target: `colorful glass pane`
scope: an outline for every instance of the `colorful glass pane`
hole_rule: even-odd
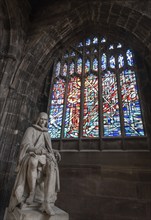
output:
[[[83,45],[83,43],[81,42],[76,46],[78,47],[82,47]]]
[[[117,46],[117,48],[121,48],[123,46],[119,43]]]
[[[59,58],[54,70],[54,77],[57,77],[53,87],[52,97],[50,111],[50,119],[49,128],[52,138],[60,138],[61,134],[66,138],[79,138],[79,127],[83,126],[83,137],[99,137],[99,115],[101,115],[101,124],[103,124],[102,128],[104,137],[112,137],[121,136],[121,130],[125,132],[124,136],[144,136],[144,131],[140,103],[138,95],[135,72],[131,70],[125,70],[124,66],[134,66],[135,62],[132,50],[128,48],[123,56],[121,51],[123,45],[119,43],[117,44],[102,44],[106,42],[106,38],[88,37],[83,44],[82,40],[79,44],[76,44],[77,50],[71,49],[67,49],[63,56],[64,64]],[[97,73],[101,72],[102,85],[99,87],[98,82],[98,78]],[[64,79],[59,79],[60,74],[64,76],[70,75],[68,80],[64,81],[65,77],[60,77]],[[119,74],[115,74],[114,70],[116,67],[121,69]],[[101,113],[99,110],[98,104],[101,99],[102,101]],[[121,93],[120,106],[121,111],[119,111],[119,103],[118,94]],[[67,90],[66,100],[64,100],[65,88],[67,83]],[[80,119],[83,115],[83,125],[79,124]],[[117,76],[120,83],[119,88],[117,88]],[[81,101],[81,92],[84,88],[84,93],[82,92],[84,96]],[[83,108],[82,116],[80,116],[81,111],[80,107],[82,104]],[[81,90],[81,79],[84,84]],[[62,120],[66,123],[62,127]],[[81,73],[84,69],[85,76]],[[102,55],[98,58],[98,52]],[[99,93],[102,97],[97,97]],[[101,90],[98,92],[98,86]],[[65,116],[64,120],[62,119],[63,115]],[[100,65],[101,71],[98,70]],[[101,41],[101,45],[97,43]],[[107,54],[104,50],[108,50]],[[120,114],[122,110],[124,114]],[[77,74],[82,75],[77,77]],[[64,127],[63,131],[60,130]],[[107,71],[108,67],[110,71]],[[85,103],[81,103],[82,100]],[[120,123],[121,119],[123,123]],[[77,56],[77,51],[79,55]],[[74,75],[75,72],[78,73]]]
[[[99,124],[98,107],[98,80],[97,76],[95,76],[91,74],[91,75],[88,76],[85,81],[84,96],[84,110],[83,127],[83,137],[98,137],[99,135]]]
[[[87,48],[86,50],[86,54],[90,54],[90,52]]]
[[[95,37],[93,39],[93,44],[97,44],[98,43],[98,39],[99,38]]]
[[[103,118],[104,132],[104,136],[119,136],[121,135],[120,122],[119,105],[118,100],[117,85],[116,78],[115,74],[109,71],[107,72],[102,74],[102,87],[103,105]]]
[[[65,76],[67,75],[67,71],[68,67],[66,62],[63,66],[63,68],[62,75]]]
[[[121,53],[118,57],[118,64],[119,68],[122,68],[124,65],[124,58],[122,54]]]
[[[85,67],[85,73],[89,72],[90,70],[90,61],[88,60],[86,60]]]
[[[53,87],[52,98],[50,112],[49,119],[50,117],[49,126],[49,131],[51,135],[52,138],[60,138],[61,132],[62,123],[63,109],[64,103],[65,85],[65,81],[60,79],[59,81],[55,82],[54,86]]]
[[[65,120],[64,137],[67,138],[77,138],[79,134],[79,127],[80,109],[80,100],[81,86],[81,82],[79,78],[77,77],[72,77],[68,85],[67,102],[66,113]]]
[[[98,70],[98,60],[95,58],[93,61],[93,70],[97,72]]]
[[[64,56],[64,58],[68,58],[69,55],[67,51]]]
[[[101,39],[101,43],[103,43],[107,41],[105,40],[107,39],[103,38]]]
[[[72,62],[69,67],[69,74],[72,75],[75,71],[75,66],[74,62]]]
[[[106,69],[107,63],[107,58],[105,53],[104,52],[101,58],[101,69],[104,70]]]
[[[93,53],[97,53],[99,51],[95,48],[93,51]]]
[[[129,66],[133,66],[134,65],[133,56],[132,52],[129,50],[127,50],[126,54],[127,58],[127,62]]]
[[[71,56],[75,56],[76,55],[74,51],[72,53],[71,51]]]
[[[77,72],[78,74],[82,74],[82,59],[80,57],[77,62]]]
[[[89,46],[91,43],[91,41],[88,37],[86,40],[86,46]]]
[[[136,79],[135,74],[135,72],[130,70],[124,70],[120,75],[121,92],[122,98],[122,105],[124,116],[124,121],[125,135],[128,136],[143,136],[144,134],[143,124],[142,122],[141,109],[138,95]]]
[[[111,45],[109,46],[109,50],[112,49],[114,49],[114,47],[115,46]]]
[[[60,73],[61,65],[61,63],[59,61],[56,66],[55,72],[55,76],[58,77]]]
[[[115,57],[113,56],[111,56],[109,61],[110,65],[111,68],[115,68]]]

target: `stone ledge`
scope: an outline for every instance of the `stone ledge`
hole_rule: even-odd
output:
[[[64,211],[55,206],[54,205],[53,210],[54,210],[56,214],[54,216],[50,216],[37,210],[22,209],[22,210],[17,207],[15,209],[12,213],[8,212],[8,208],[6,208],[4,218],[3,220],[69,220],[69,214]]]

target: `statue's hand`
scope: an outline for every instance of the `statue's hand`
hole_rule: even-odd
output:
[[[40,148],[36,149],[35,148],[34,153],[37,155],[42,155],[42,149]]]
[[[42,154],[47,155],[48,153],[48,151],[44,149],[42,149]]]

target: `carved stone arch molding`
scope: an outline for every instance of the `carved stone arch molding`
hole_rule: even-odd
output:
[[[23,52],[24,44],[26,39],[27,23],[28,16],[24,14],[26,10],[27,13],[30,10],[29,3],[25,2],[24,4],[24,8],[20,7],[19,1],[15,0],[11,1],[3,0],[1,2],[1,36],[0,59],[1,63],[0,82],[0,101],[1,105],[0,112],[1,127],[0,131],[1,139],[3,139],[3,130],[7,129],[7,118],[8,116],[10,121],[10,115],[14,112],[11,112],[11,110],[8,105],[12,91],[11,90],[11,85],[12,83],[19,64],[21,60]],[[0,155],[1,158],[2,153],[2,149]]]
[[[2,211],[1,217],[6,206],[7,206],[14,178],[14,171],[17,159],[17,153],[19,149],[18,144],[26,127],[30,124],[32,119],[36,116],[39,110],[39,98],[44,95],[46,78],[51,78],[53,63],[64,48],[71,43],[92,32],[105,34],[120,41],[126,42],[136,50],[143,59],[147,67],[147,73],[151,73],[151,45],[150,41],[151,31],[151,15],[150,8],[141,7],[143,3],[136,1],[90,1],[86,0],[80,1],[68,0],[47,1],[35,11],[32,12],[28,1],[12,0],[2,0],[0,4],[2,17],[1,48],[5,48],[7,53],[0,54],[0,72],[0,111],[1,115],[0,122],[0,185],[1,203]],[[65,186],[69,180],[72,188],[72,180],[68,178],[71,172],[75,181],[77,177],[83,177],[86,184],[87,177],[92,176],[89,182],[96,185],[92,178],[96,178],[95,173],[104,178],[112,173],[112,178],[118,179],[121,173],[127,178],[132,179],[141,178],[142,172],[147,168],[145,179],[150,175],[150,153],[146,152],[127,155],[114,153],[114,158],[112,153],[108,154],[105,153],[100,155],[96,152],[94,156],[97,159],[95,165],[91,160],[91,155],[86,155],[77,153],[77,158],[72,160],[75,155],[69,154],[62,154],[64,165],[61,171],[68,179]],[[144,101],[147,107],[148,128],[151,132],[151,116],[150,114],[151,106],[150,102],[151,74],[145,75],[143,67],[139,74],[143,83],[142,90],[145,95]],[[145,205],[143,207],[146,211],[142,218],[146,215],[150,217],[150,208],[147,202],[149,189],[143,192],[141,182],[139,186],[136,190],[134,185],[134,191],[138,191],[138,195],[133,194],[135,199],[142,198]],[[90,191],[82,191],[78,193],[82,199],[80,204],[87,202],[87,198],[82,195],[92,196]],[[68,206],[69,202],[64,200],[64,191],[59,202]],[[102,203],[102,210],[105,209],[103,196],[97,205]],[[137,206],[140,201],[134,202],[131,207],[138,207],[138,210],[142,210]],[[66,192],[68,197],[72,202],[72,196],[70,192]],[[128,204],[129,212],[134,213],[136,209],[130,209]],[[127,199],[127,194],[122,193],[123,199]],[[92,208],[90,204],[84,214]],[[74,163],[76,160],[78,164],[82,164],[82,168],[78,165]],[[117,169],[110,164],[111,160]],[[129,190],[128,196],[133,199]],[[111,198],[105,193],[106,199]],[[124,168],[122,168],[128,166],[135,169]],[[83,186],[80,180],[77,184]],[[107,162],[110,167],[105,167]],[[72,207],[68,207],[73,213]],[[100,219],[93,216],[92,219]],[[75,188],[70,189],[73,193]],[[96,188],[92,185],[91,189]],[[135,170],[136,163],[138,166]],[[93,212],[97,213],[98,209]],[[135,176],[131,176],[134,172]],[[114,192],[112,198],[114,200]],[[70,171],[67,169],[71,167]],[[124,182],[125,186],[128,184]],[[119,168],[120,164],[121,170]]]

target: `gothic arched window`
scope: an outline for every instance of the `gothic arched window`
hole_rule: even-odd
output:
[[[52,138],[67,139],[87,138],[120,137],[136,137],[145,135],[144,130],[139,94],[136,75],[137,75],[137,68],[134,55],[133,50],[120,43],[109,43],[106,38],[94,36],[96,37],[89,37],[70,48],[60,57],[58,59],[55,65],[52,82],[52,89],[50,97],[50,118],[49,129]]]

